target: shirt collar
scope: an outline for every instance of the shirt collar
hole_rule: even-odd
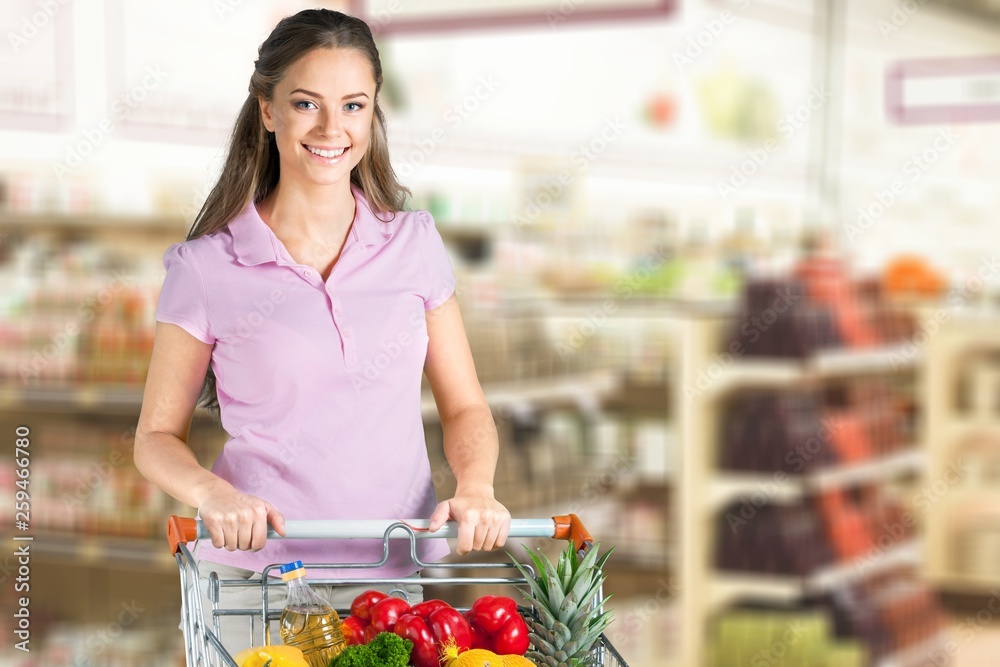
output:
[[[255,265],[271,261],[284,265],[291,264],[291,258],[287,256],[280,241],[260,216],[252,200],[241,214],[227,224],[233,239],[233,247],[238,260],[245,265]],[[393,238],[387,223],[379,219],[372,210],[362,190],[352,182],[350,187],[356,202],[354,219],[344,247],[359,242],[366,246],[381,245]]]

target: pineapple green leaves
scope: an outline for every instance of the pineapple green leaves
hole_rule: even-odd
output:
[[[595,597],[605,581],[603,567],[614,548],[598,558],[600,544],[594,544],[581,559],[577,559],[573,543],[569,543],[555,565],[543,554],[539,554],[522,545],[534,564],[538,576],[533,576],[524,566],[511,556],[513,562],[527,582],[531,595],[525,594],[538,619],[527,619],[532,647],[525,656],[539,664],[554,667],[582,667],[595,663],[589,652],[612,620],[611,610],[602,612],[594,605]]]

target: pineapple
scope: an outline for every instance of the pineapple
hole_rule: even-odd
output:
[[[597,608],[590,609],[594,598],[605,579],[602,569],[613,547],[598,560],[599,544],[594,544],[581,561],[577,559],[573,544],[569,543],[554,567],[547,556],[537,554],[526,546],[522,545],[534,563],[538,574],[536,579],[518,561],[512,559],[530,587],[530,595],[524,593],[533,608],[535,619],[527,618],[531,646],[525,656],[537,664],[550,667],[581,667],[598,664],[588,653],[612,619],[610,610],[601,613]]]

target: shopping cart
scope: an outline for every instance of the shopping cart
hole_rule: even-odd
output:
[[[209,597],[212,608],[210,618],[204,614],[197,562],[187,547],[188,542],[209,537],[208,531],[200,520],[173,516],[168,521],[168,540],[179,567],[182,596],[182,626],[188,667],[239,667],[221,641],[220,617],[246,617],[252,645],[271,644],[271,624],[280,617],[281,610],[269,605],[268,586],[285,586],[280,578],[269,575],[282,564],[273,564],[264,568],[260,580],[220,580],[215,572],[209,574]],[[447,570],[517,569],[513,563],[423,563],[416,554],[416,539],[457,537],[457,523],[449,522],[432,534],[427,529],[429,520],[352,520],[320,521],[288,520],[285,539],[322,539],[383,538],[383,555],[381,561],[373,563],[305,563],[306,568],[366,569],[379,567],[388,561],[390,539],[410,539],[410,558],[422,571]],[[508,538],[549,538],[573,541],[578,558],[583,558],[593,546],[593,540],[577,516],[572,514],[548,519],[512,519]],[[418,580],[421,585],[515,585],[528,583],[524,577],[433,576]],[[222,587],[260,588],[261,606],[254,608],[224,608],[220,603]],[[321,585],[393,585],[414,584],[413,578],[311,578],[309,582]],[[627,667],[627,663],[603,633],[591,652],[596,664],[605,667]],[[603,590],[599,589],[593,603],[593,607],[603,607]],[[531,576],[538,576],[530,564],[521,564]],[[271,528],[267,539],[283,539]],[[529,606],[520,609],[525,614],[534,613]]]

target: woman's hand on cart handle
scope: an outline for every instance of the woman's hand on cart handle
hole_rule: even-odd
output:
[[[282,514],[268,502],[262,498],[241,492],[227,482],[221,481],[208,492],[198,506],[200,517],[211,538],[212,545],[217,548],[224,548],[229,551],[241,550],[260,551],[266,542],[269,525],[281,536],[285,537],[285,520]]]
[[[458,492],[452,499],[439,503],[430,518],[428,528],[430,532],[435,532],[449,520],[454,520],[458,525],[457,551],[460,556],[475,550],[489,551],[504,546],[511,524],[511,516],[508,510],[489,493]]]

